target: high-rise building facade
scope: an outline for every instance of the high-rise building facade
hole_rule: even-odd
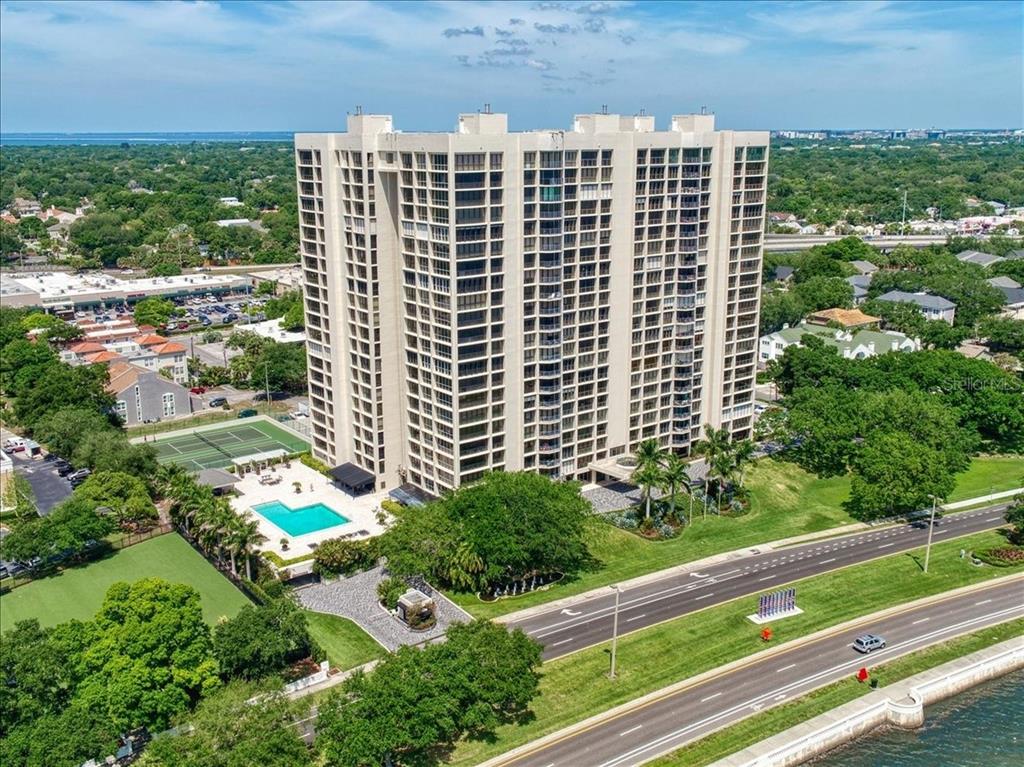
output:
[[[329,465],[352,463],[373,475],[377,489],[409,483],[434,495],[472,480],[489,470],[534,470],[557,478],[600,479],[608,467],[649,437],[683,454],[700,438],[703,425],[726,426],[738,437],[750,435],[752,424],[769,133],[715,131],[713,115],[674,116],[668,131],[655,131],[653,116],[578,115],[571,129],[508,133],[506,114],[463,114],[454,133],[405,133],[395,130],[391,116],[351,114],[347,133],[295,135],[301,248],[304,275],[313,453]]]

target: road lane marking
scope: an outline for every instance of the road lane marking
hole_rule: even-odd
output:
[[[831,559],[824,560],[818,563],[821,564],[827,564],[836,561],[836,558],[829,558]]]
[[[998,517],[989,518],[983,521],[989,522],[1003,520],[1003,517],[997,516]]]
[[[714,694],[701,699],[699,702],[704,703],[718,697],[723,693],[721,691]]]
[[[911,625],[916,625],[929,621],[930,619],[926,617],[915,621],[913,621]]]
[[[551,647],[555,647],[564,644],[568,642],[573,641],[573,638],[569,638],[552,644]]]
[[[784,693],[779,695],[775,696],[773,700],[777,701],[781,701],[788,696]]]
[[[760,578],[759,581],[764,581],[772,579],[778,576],[776,575],[778,574],[774,574],[764,577]]]
[[[702,600],[708,598],[712,597],[715,595],[712,593],[707,593],[709,594],[702,595],[695,598],[694,601]]]
[[[627,623],[630,622],[646,617],[646,614],[640,614],[642,615],[635,616],[626,620]]]
[[[893,543],[889,543],[887,544],[880,545],[876,548],[881,549],[886,548],[894,545]]]
[[[795,668],[796,664],[794,663],[793,663],[777,670],[776,673],[780,673],[784,671],[791,670],[789,669]]]
[[[975,606],[978,606],[990,603],[992,602],[992,599],[987,599],[975,603]]]
[[[638,730],[642,729],[643,725],[637,725],[637,726],[622,732],[618,735],[621,737],[637,731]]]

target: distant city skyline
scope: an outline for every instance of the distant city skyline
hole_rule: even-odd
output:
[[[454,113],[479,110],[485,103],[509,115],[513,131],[555,126],[565,114],[597,111],[606,103],[611,112],[654,114],[661,129],[671,114],[709,107],[721,127],[739,129],[1021,128],[1023,111],[1021,36],[1024,8],[1020,2],[886,2],[638,3],[634,2],[317,2],[114,3],[0,2],[0,130],[6,132],[336,131],[357,104],[368,112],[391,113],[406,130],[452,130]]]

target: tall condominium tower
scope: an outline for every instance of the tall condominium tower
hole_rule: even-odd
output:
[[[404,133],[395,129],[390,115],[349,115],[346,133],[295,135],[314,456],[332,466],[345,465],[359,483],[388,489],[407,483],[434,495],[476,479],[489,470],[533,470],[558,478],[595,479],[629,474],[623,456],[650,437],[683,454],[699,439],[704,425],[725,426],[738,438],[751,432],[769,135],[765,132],[716,131],[711,114],[673,116],[670,130],[656,131],[653,116],[577,115],[570,129],[509,133],[506,114],[462,114],[453,133]]]

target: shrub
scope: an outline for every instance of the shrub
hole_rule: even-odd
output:
[[[314,571],[318,574],[327,574],[334,575],[353,572],[369,567],[373,560],[372,549],[368,541],[364,542],[335,538],[323,542],[318,546],[314,555]]]
[[[393,516],[402,513],[404,507],[399,503],[390,499],[383,499],[380,504],[381,508]]]
[[[300,462],[310,468],[326,476],[329,476],[329,467],[321,461],[312,456],[309,452],[305,452],[298,455]]]
[[[983,562],[992,566],[999,567],[1011,567],[1024,565],[1024,546],[1002,546],[974,552],[973,556]]]
[[[396,609],[400,597],[404,594],[407,589],[407,585],[401,578],[390,577],[378,583],[377,590],[377,594],[381,602],[388,610],[392,611]]]

